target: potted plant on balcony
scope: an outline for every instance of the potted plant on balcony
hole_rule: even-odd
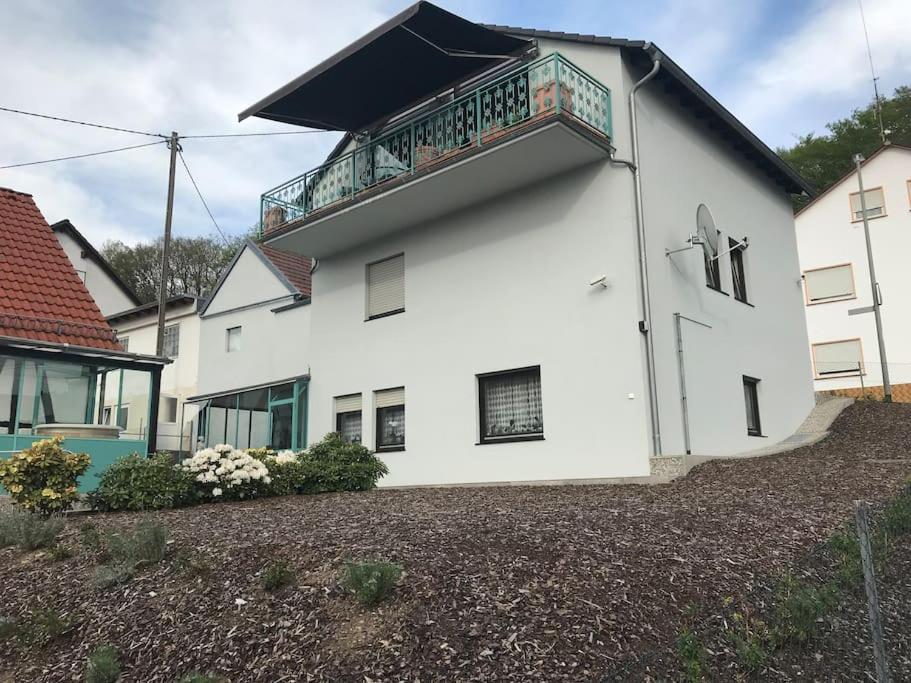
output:
[[[282,207],[273,205],[267,208],[264,213],[262,229],[264,233],[281,226],[286,222],[286,210]]]
[[[556,110],[558,89],[556,80],[552,79],[535,88],[533,101],[534,105],[533,109],[536,116],[540,116]],[[573,112],[573,89],[565,83],[559,83],[560,106],[562,111]]]

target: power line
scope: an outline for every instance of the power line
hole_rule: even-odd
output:
[[[858,0],[863,29],[871,72],[875,100],[875,104],[881,140],[884,144],[886,141],[886,134],[883,123],[882,114],[882,106],[878,89],[878,79],[874,65],[865,16],[863,4],[863,0]]]
[[[208,139],[223,138],[246,137],[255,137],[285,135],[293,135],[315,133],[337,132],[339,131],[317,130],[305,130],[303,131],[282,131],[272,132],[250,133],[222,134],[200,135],[187,135],[181,136],[181,139]]]
[[[165,139],[170,136],[160,134],[94,123],[54,116],[25,111],[4,107],[0,107],[0,111],[4,111],[14,113],[50,120],[109,130]]]
[[[166,140],[159,141],[129,146],[89,153],[55,158],[31,162],[27,162],[0,166],[0,170],[29,166],[51,163],[55,162],[92,157],[124,151],[157,145],[164,144]]]
[[[204,207],[217,231],[228,246],[230,246],[230,242],[222,231],[213,215],[196,182],[179,147],[178,148],[178,155],[195,190],[201,202]]]

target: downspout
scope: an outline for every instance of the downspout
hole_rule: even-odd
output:
[[[660,53],[651,52],[652,68],[645,76],[634,85],[629,95],[629,107],[632,156],[632,161],[616,159],[611,153],[611,162],[626,165],[633,174],[636,215],[641,317],[639,324],[640,331],[645,335],[646,349],[646,368],[649,396],[650,423],[652,430],[652,447],[655,457],[662,453],[655,369],[655,360],[653,339],[651,333],[651,312],[646,249],[646,238],[640,169],[636,96],[637,92],[657,75],[661,65]],[[647,51],[651,51],[651,45],[647,43],[643,48]]]

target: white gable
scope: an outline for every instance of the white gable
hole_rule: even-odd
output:
[[[285,297],[290,298],[295,292],[284,283],[278,273],[254,249],[247,244],[240,255],[214,295],[205,312],[206,316],[230,310],[277,300]]]

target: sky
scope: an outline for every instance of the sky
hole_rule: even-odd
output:
[[[195,1],[79,0],[2,0],[0,106],[145,131],[188,135],[295,130],[290,126],[254,119],[237,122],[237,113],[339,50],[410,4],[409,0],[201,0]],[[653,41],[771,147],[788,146],[806,132],[825,133],[825,124],[871,102],[872,84],[857,0],[653,0],[647,4],[620,0],[438,0],[442,7],[474,21]],[[163,231],[169,154],[163,144],[96,157],[0,171],[0,186],[31,193],[50,223],[67,218],[98,247],[107,239],[132,243],[156,238]],[[245,233],[259,218],[259,194],[320,164],[340,134],[320,132],[302,135],[183,141],[183,155],[224,234]],[[154,139],[0,112],[0,166],[140,144]],[[911,0],[863,0],[881,93],[911,81]],[[173,230],[175,235],[213,234],[215,229],[182,167],[178,163]]]

